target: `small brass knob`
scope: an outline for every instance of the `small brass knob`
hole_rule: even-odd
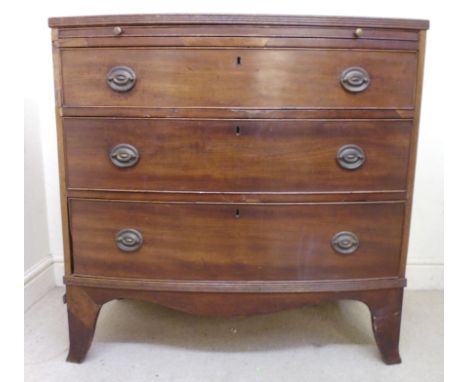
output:
[[[356,28],[354,32],[354,35],[359,38],[360,37],[364,34],[362,33],[364,33],[362,28]]]
[[[116,36],[121,35],[123,33],[123,29],[119,26],[117,26],[113,28],[113,34]]]

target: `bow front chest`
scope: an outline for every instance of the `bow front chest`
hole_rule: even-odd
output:
[[[105,302],[118,298],[144,299],[190,313],[222,316],[264,313],[330,300],[355,299],[369,306],[376,342],[386,364],[401,362],[398,347],[416,153],[427,21],[359,18],[211,15],[131,15],[57,18],[48,19],[52,31],[65,255],[65,278],[70,340],[69,362],[82,362],[90,346],[100,308]]]

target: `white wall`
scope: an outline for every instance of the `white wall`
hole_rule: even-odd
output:
[[[60,219],[59,189],[54,110],[50,32],[47,27],[47,18],[53,16],[142,13],[254,13],[386,17],[431,19],[431,28],[428,33],[425,80],[416,178],[414,208],[408,264],[409,288],[443,288],[443,123],[449,123],[448,116],[442,113],[449,101],[443,90],[445,72],[443,52],[447,51],[454,42],[451,37],[455,19],[464,14],[447,0],[438,8],[439,2],[415,2],[399,0],[384,2],[362,0],[353,2],[328,0],[324,2],[288,1],[205,1],[201,2],[185,1],[156,2],[139,0],[120,2],[109,0],[82,0],[77,2],[54,1],[33,3],[24,15],[23,25],[28,25],[31,32],[28,36],[28,46],[31,60],[42,76],[34,78],[36,82],[26,94],[35,113],[40,130],[43,157],[50,252],[55,262],[56,280],[60,284],[63,270],[63,255]]]
[[[53,263],[49,248],[49,239],[46,198],[44,179],[44,168],[41,139],[39,127],[40,120],[38,106],[34,99],[26,98],[24,106],[24,135],[25,139],[24,146],[24,235],[25,239],[24,246],[25,296],[25,309],[54,286],[54,278]]]

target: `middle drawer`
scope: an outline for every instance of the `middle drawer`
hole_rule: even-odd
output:
[[[69,188],[82,189],[106,189],[158,191],[269,192],[304,192],[405,190],[411,128],[411,121],[401,120],[219,120],[116,119],[64,118],[64,129],[67,184]]]

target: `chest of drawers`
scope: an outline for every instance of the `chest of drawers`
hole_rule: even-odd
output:
[[[57,18],[48,19],[52,31],[65,257],[65,276],[70,342],[69,361],[82,362],[90,346],[100,308],[107,301],[119,298],[144,299],[190,313],[222,316],[264,313],[331,300],[352,299],[364,302],[370,309],[372,326],[383,360],[389,364],[401,362],[398,347],[418,129],[427,21],[359,18],[216,15],[131,15]]]

